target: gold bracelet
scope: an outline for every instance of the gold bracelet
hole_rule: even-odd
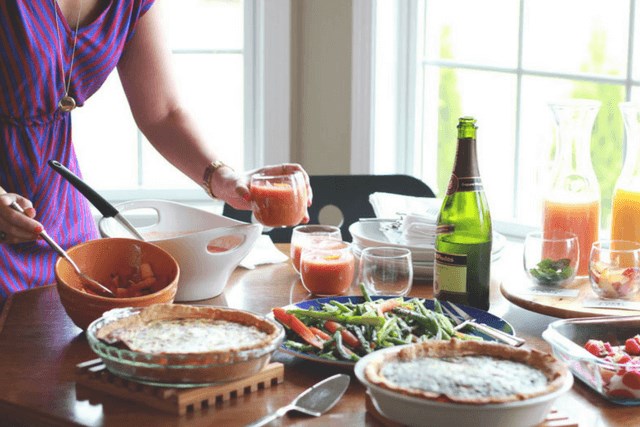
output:
[[[203,180],[201,185],[207,194],[212,198],[216,198],[211,189],[210,184],[210,180],[214,173],[219,169],[223,167],[231,167],[219,160],[215,160],[207,166],[204,172],[203,176]]]

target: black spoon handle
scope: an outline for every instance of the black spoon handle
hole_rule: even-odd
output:
[[[62,176],[91,202],[100,212],[105,217],[115,217],[119,212],[116,208],[75,174],[59,162],[54,160],[49,160],[48,163],[50,167]]]

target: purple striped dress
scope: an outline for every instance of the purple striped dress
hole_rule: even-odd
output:
[[[47,165],[49,159],[57,160],[81,176],[71,138],[71,114],[62,112],[56,106],[65,92],[65,79],[68,75],[75,32],[75,23],[67,23],[55,0],[1,0],[0,5],[0,185],[8,191],[20,194],[31,200],[37,212],[36,219],[40,221],[52,238],[65,248],[99,237],[87,200]],[[104,9],[94,21],[79,28],[69,93],[80,106],[99,89],[116,65],[141,16],[151,7],[153,0],[112,0],[104,3]],[[54,264],[58,256],[43,240],[13,245],[0,244],[0,304],[13,292],[54,283]],[[56,28],[56,18],[58,22],[60,45]]]

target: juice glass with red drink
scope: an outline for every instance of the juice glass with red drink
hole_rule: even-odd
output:
[[[337,226],[317,224],[309,224],[307,225],[300,225],[294,228],[292,233],[290,249],[290,255],[294,269],[298,272],[300,272],[300,258],[303,247],[314,246],[319,242],[326,239],[335,239],[341,241],[341,231]]]
[[[303,285],[310,293],[320,296],[329,296],[343,294],[349,289],[355,276],[355,259],[349,243],[331,239],[325,239],[310,247],[306,247],[302,249],[300,260],[300,273]]]
[[[252,203],[252,209],[255,217],[261,224],[271,227],[291,227],[300,223],[305,216],[307,204],[307,193],[304,178],[301,172],[297,171],[291,174],[283,175],[276,175],[256,174],[251,177],[250,184]]]

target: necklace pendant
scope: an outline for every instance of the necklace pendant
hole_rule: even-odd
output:
[[[69,112],[76,108],[76,102],[74,98],[68,95],[66,95],[59,101],[58,106],[61,111],[65,112]]]

